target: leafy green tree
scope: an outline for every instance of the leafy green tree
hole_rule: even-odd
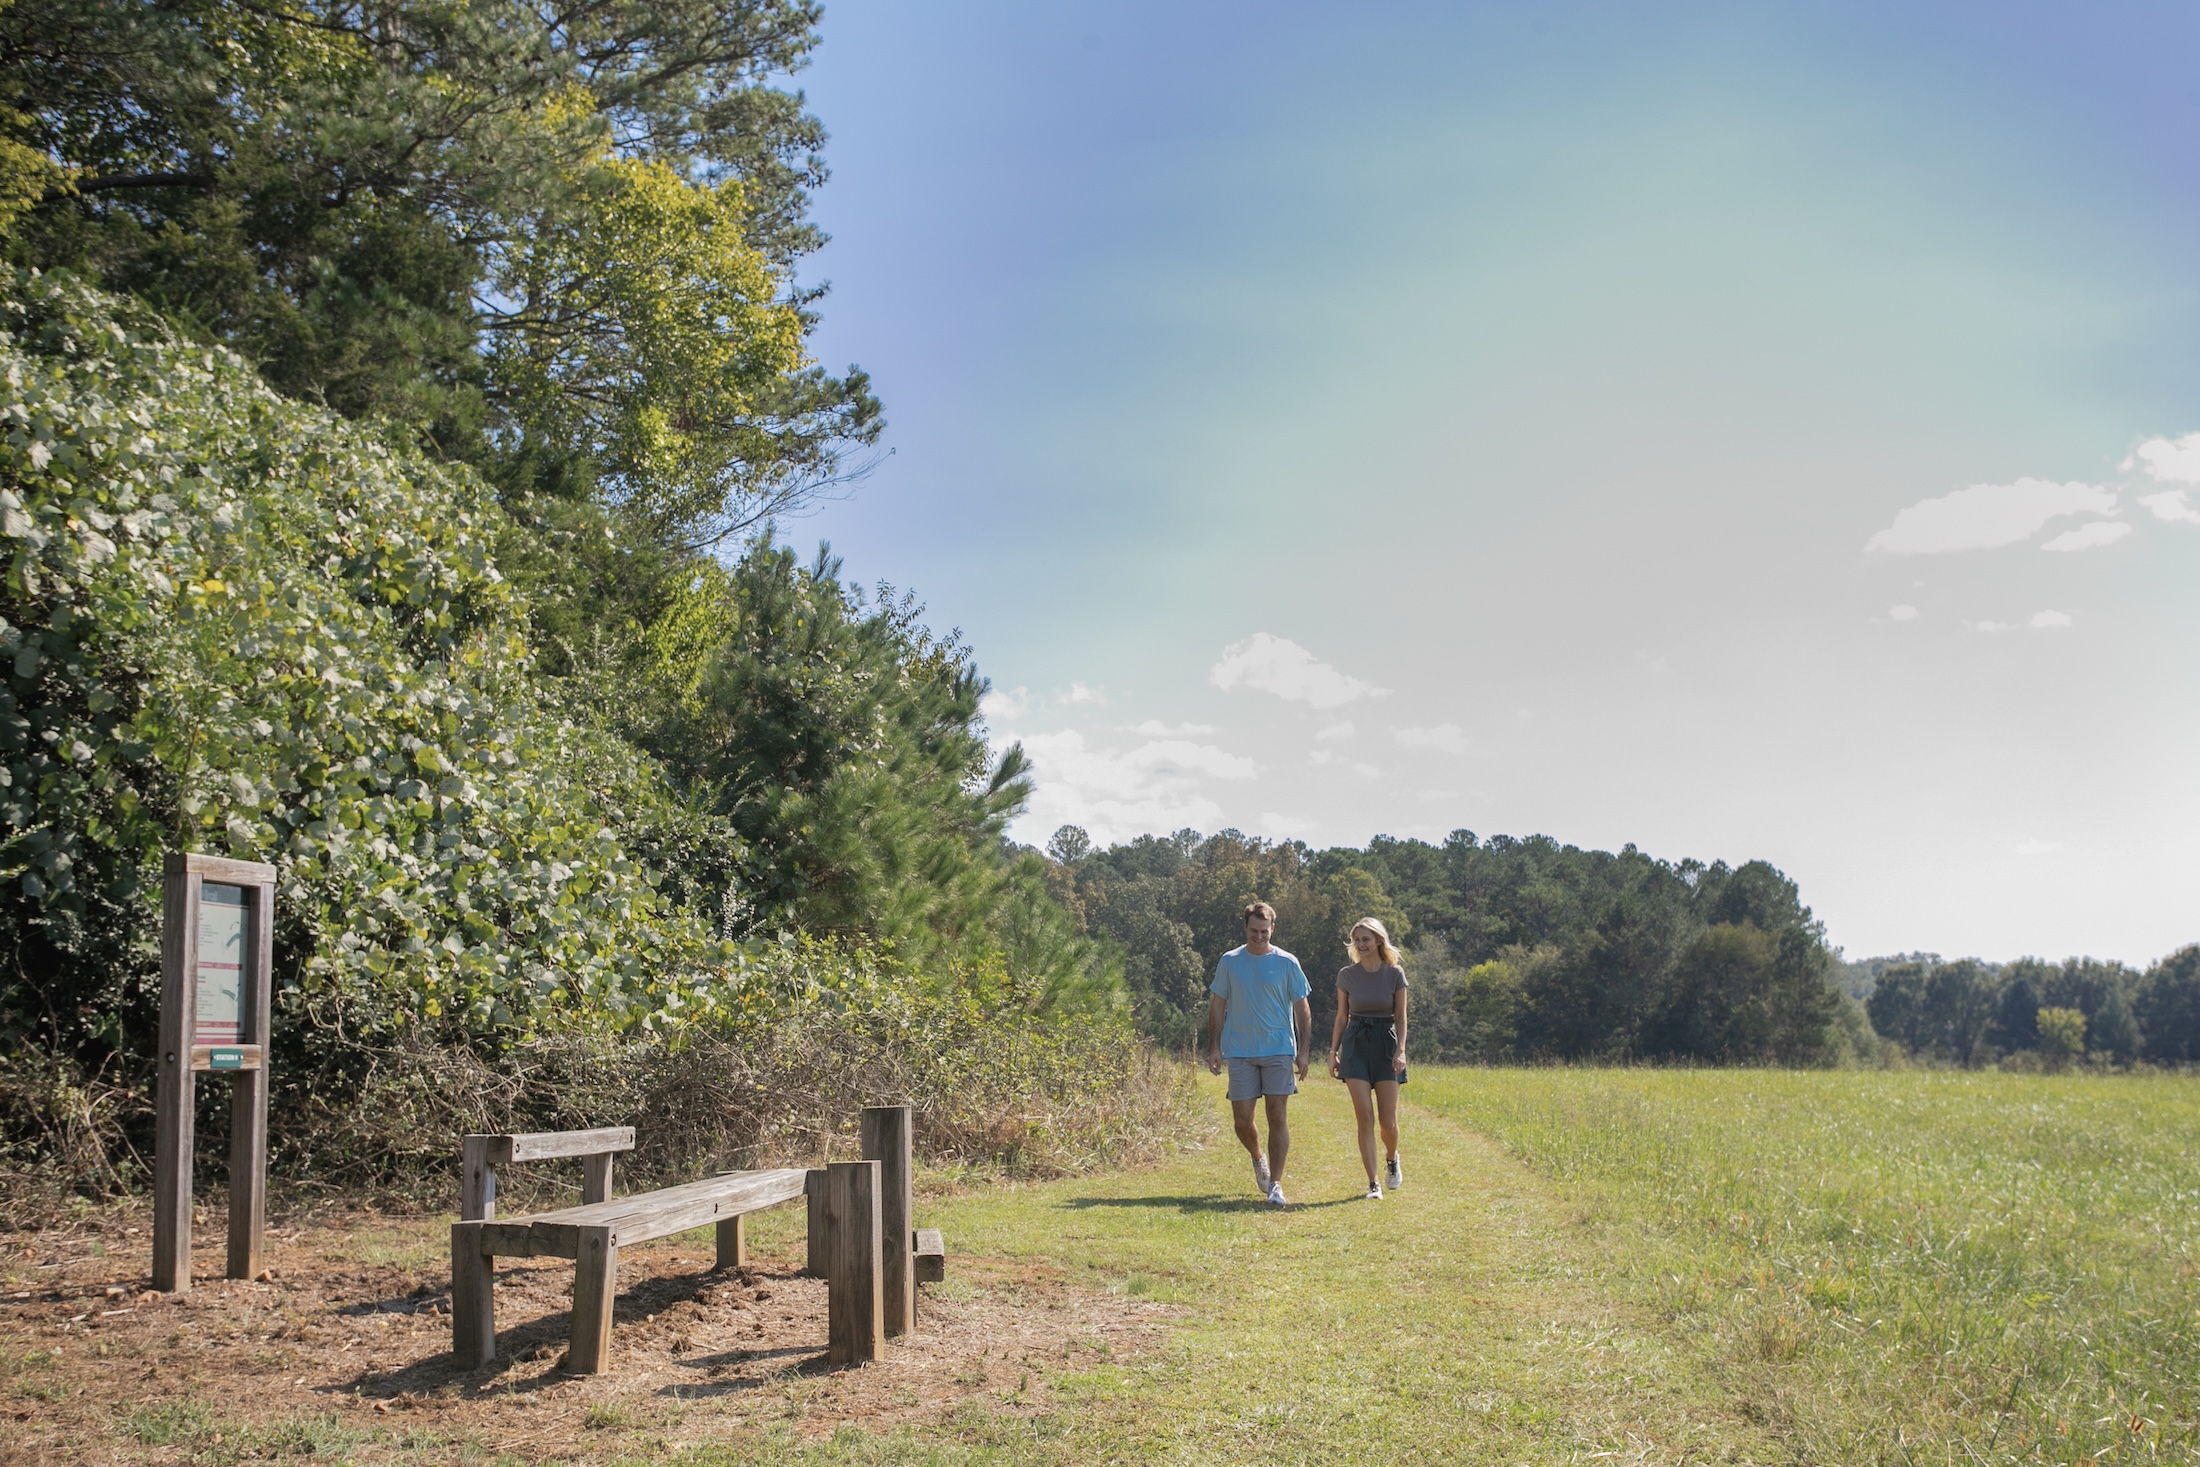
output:
[[[2145,977],[2134,1010],[2144,1033],[2146,1057],[2160,1063],[2189,1063],[2200,1060],[2200,944],[2181,949],[2152,966]]]
[[[931,635],[914,600],[882,590],[874,601],[840,581],[839,564],[823,550],[806,565],[767,537],[730,566],[701,563],[685,591],[648,632],[654,659],[646,683],[655,702],[630,711],[629,734],[657,755],[691,797],[738,832],[749,852],[739,930],[773,931],[782,926],[885,940],[915,961],[1015,952],[1050,1003],[1113,992],[1103,965],[1045,893],[1042,859],[1005,850],[1001,830],[1029,793],[1028,767],[1019,746],[992,758],[977,713],[986,685],[960,640]],[[1015,941],[1004,921],[1016,912]]]
[[[0,194],[47,185],[13,220],[6,246],[16,263],[79,269],[240,350],[285,394],[412,425],[440,452],[470,459],[582,460],[585,480],[642,533],[672,544],[706,545],[764,520],[835,480],[847,449],[876,439],[879,412],[859,371],[834,378],[806,360],[815,294],[793,284],[791,265],[822,238],[804,218],[807,191],[823,180],[821,128],[776,81],[803,67],[816,42],[817,7],[806,0],[622,0],[555,11],[497,0],[308,0],[278,8],[227,0],[17,0],[0,12],[0,125],[13,125],[0,159]]]
[[[2083,1056],[2086,1049],[2087,1020],[2083,1012],[2075,1008],[2047,1006],[2037,1009],[2038,1047],[2042,1057],[2052,1069],[2064,1069],[2072,1060]]]
[[[2077,1009],[2086,1016],[2088,1042],[2092,1048],[2128,1063],[2139,1055],[2143,1044],[2132,1002],[2140,976],[2120,963],[2073,958],[2050,972],[2041,984],[2042,1005]]]
[[[1914,1053],[1931,1043],[1925,995],[1927,977],[1935,965],[1919,961],[1896,963],[1881,971],[1866,1003],[1866,1009],[1874,1030],[1883,1038],[1899,1043]]]
[[[2002,975],[2004,984],[1991,1036],[1992,1042],[2005,1051],[2022,1051],[2038,1048],[2040,1033],[2036,1016],[2041,1005],[2039,985],[2047,977],[2047,966],[2028,959],[2010,964]]]
[[[9,1040],[95,1061],[144,1039],[159,965],[151,941],[164,850],[208,850],[277,864],[283,1013],[375,1034],[419,1023],[457,1033],[678,1022],[715,1001],[717,899],[743,854],[732,831],[678,803],[646,760],[540,697],[508,592],[490,560],[497,511],[479,481],[268,390],[242,361],[192,345],[60,276],[15,279],[0,304],[0,411],[17,429],[0,448],[0,527],[12,552],[0,596],[7,679],[0,697],[0,944],[0,1024]]]

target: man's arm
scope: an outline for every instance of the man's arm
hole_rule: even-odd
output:
[[[1211,993],[1208,1020],[1208,1053],[1207,1062],[1211,1073],[1220,1073],[1222,1066],[1220,1039],[1226,1008],[1226,1002],[1223,994]]]
[[[1310,1070],[1311,1011],[1309,999],[1302,996],[1294,1004],[1292,1012],[1296,1043],[1296,1069],[1298,1078],[1304,1079]]]

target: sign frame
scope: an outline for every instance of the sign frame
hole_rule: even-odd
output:
[[[191,1288],[192,1202],[196,1077],[202,1071],[233,1075],[229,1159],[229,1221],[226,1277],[253,1279],[263,1268],[273,906],[275,867],[196,853],[171,853],[165,858],[163,875],[162,992],[156,1088],[155,1210],[153,1232],[153,1289],[181,1293]],[[196,1033],[201,905],[204,886],[209,882],[242,888],[245,900],[239,990],[239,1032],[230,1042],[201,1044]]]

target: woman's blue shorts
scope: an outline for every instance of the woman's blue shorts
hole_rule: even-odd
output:
[[[1404,1071],[1393,1069],[1392,1063],[1397,1047],[1397,1031],[1394,1017],[1386,1016],[1350,1017],[1342,1042],[1339,1069],[1339,1078],[1374,1083],[1389,1081],[1404,1083],[1408,1077]]]

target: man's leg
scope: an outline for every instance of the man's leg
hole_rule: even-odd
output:
[[[1256,1099],[1231,1100],[1235,1133],[1243,1146],[1257,1162],[1263,1155],[1255,1122]]]
[[[1290,1146],[1290,1138],[1287,1119],[1288,1094],[1269,1094],[1264,1097],[1268,1127],[1268,1146],[1271,1177],[1279,1183],[1282,1179]],[[1246,1130],[1251,1130],[1250,1108],[1248,1104]]]

